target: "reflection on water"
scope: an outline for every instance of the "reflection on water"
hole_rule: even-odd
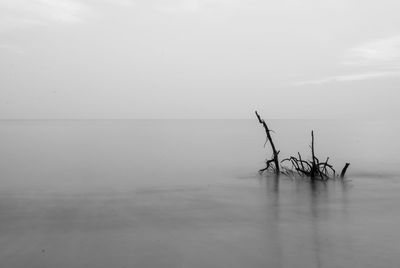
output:
[[[399,259],[395,252],[400,249],[397,225],[400,221],[398,204],[400,200],[397,196],[400,189],[399,178],[393,179],[388,179],[384,182],[366,178],[353,180],[323,182],[298,179],[294,180],[271,177],[265,179],[267,206],[270,212],[267,216],[271,220],[267,223],[271,232],[271,240],[276,247],[274,256],[281,261],[275,267],[394,267],[398,266]]]
[[[0,126],[1,147],[0,192],[0,267],[195,267],[282,267],[344,267],[398,267],[400,247],[400,179],[398,175],[382,177],[352,175],[351,169],[348,179],[325,182],[272,176],[259,176],[255,172],[260,166],[265,153],[262,147],[262,135],[254,140],[251,124],[231,122],[221,127],[221,122],[169,124],[151,122],[121,123],[93,123],[88,125],[81,122],[67,125],[58,123],[25,124],[8,123]],[[361,165],[366,168],[366,163],[360,160],[352,163],[353,175]],[[349,144],[343,151],[351,157],[353,147]],[[327,150],[320,146],[321,154]]]
[[[388,179],[383,183],[374,179],[356,179],[351,181],[311,182],[307,180],[271,177],[260,177],[234,181],[229,184],[213,184],[206,186],[139,189],[135,191],[107,194],[103,193],[83,194],[1,194],[0,199],[0,263],[5,267],[25,267],[29,264],[33,267],[397,267],[400,236],[398,230],[400,219],[399,195],[400,185],[397,179]]]
[[[269,177],[235,181],[229,184],[212,184],[208,186],[139,189],[135,191],[114,193],[72,194],[1,194],[0,199],[0,262],[2,267],[55,267],[312,267],[397,267],[400,236],[398,230],[400,219],[399,195],[400,185],[397,180],[389,179],[383,183],[374,179],[357,179],[350,182],[335,181],[327,183],[296,179]]]

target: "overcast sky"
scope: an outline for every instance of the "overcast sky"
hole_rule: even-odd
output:
[[[396,0],[208,0],[0,0],[0,118],[252,118],[254,109],[258,109],[267,118],[400,118],[399,92],[400,80],[400,1]]]

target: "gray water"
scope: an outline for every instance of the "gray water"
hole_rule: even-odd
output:
[[[312,183],[308,180],[258,175],[257,170],[263,167],[263,159],[271,153],[263,146],[265,139],[263,130],[255,120],[122,120],[43,121],[0,121],[0,267],[263,267],[400,267],[400,157],[398,153],[400,128],[399,121],[367,121],[269,120],[270,126],[274,131],[275,142],[283,157],[300,152],[305,156],[309,155],[310,131],[315,130],[317,154],[324,160],[328,155],[339,170],[347,161],[351,163],[346,180]]]

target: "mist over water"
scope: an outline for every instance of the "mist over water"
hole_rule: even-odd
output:
[[[399,121],[267,120],[274,133],[274,140],[283,157],[301,152],[304,157],[309,156],[310,132],[314,129],[317,155],[321,160],[329,157],[339,172],[346,162],[351,163],[346,180],[324,183],[298,179],[259,176],[256,171],[264,166],[263,160],[271,154],[268,147],[264,148],[265,133],[256,120],[74,120],[67,121],[46,120],[42,121],[0,121],[0,266],[9,267],[100,267],[398,267],[400,208],[400,158],[398,154],[400,126]]]
[[[61,121],[45,120],[41,121],[0,121],[0,170],[3,190],[77,191],[81,192],[131,190],[143,186],[168,186],[201,184],[224,182],[232,183],[237,178],[254,177],[259,169],[264,166],[263,160],[271,155],[268,145],[264,148],[265,136],[264,131],[256,120],[67,120]],[[300,153],[305,157],[310,157],[311,129],[315,134],[316,155],[322,160],[330,156],[330,161],[340,171],[346,162],[350,162],[349,176],[383,176],[400,174],[400,155],[398,155],[400,126],[397,121],[372,121],[352,122],[309,120],[269,120],[276,145],[281,152],[281,158]]]

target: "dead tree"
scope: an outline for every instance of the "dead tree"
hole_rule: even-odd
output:
[[[272,159],[266,161],[266,167],[258,171],[261,173],[270,169],[276,174],[294,175],[296,173],[301,176],[305,176],[311,178],[313,181],[314,179],[325,180],[337,177],[336,172],[332,165],[328,163],[329,157],[324,162],[320,162],[315,153],[314,140],[314,133],[315,132],[311,131],[311,160],[303,160],[299,152],[297,157],[291,156],[279,162],[278,155],[280,151],[277,151],[275,146],[272,140],[270,132],[271,132],[266,123],[259,115],[256,110],[256,115],[260,124],[262,124],[265,130],[267,137],[266,143],[269,142],[273,153]],[[346,164],[341,173],[340,176],[342,179],[344,177],[348,167],[351,164],[347,163]],[[280,164],[285,162],[289,162],[292,167],[282,166]]]
[[[255,113],[257,117],[260,124],[264,127],[267,137],[266,143],[270,143],[272,151],[273,154],[271,159],[266,161],[266,167],[258,171],[261,173],[271,168],[276,174],[280,174],[280,165],[278,156],[280,151],[277,151],[272,139],[270,132],[271,132],[266,123],[260,116],[256,110]]]

